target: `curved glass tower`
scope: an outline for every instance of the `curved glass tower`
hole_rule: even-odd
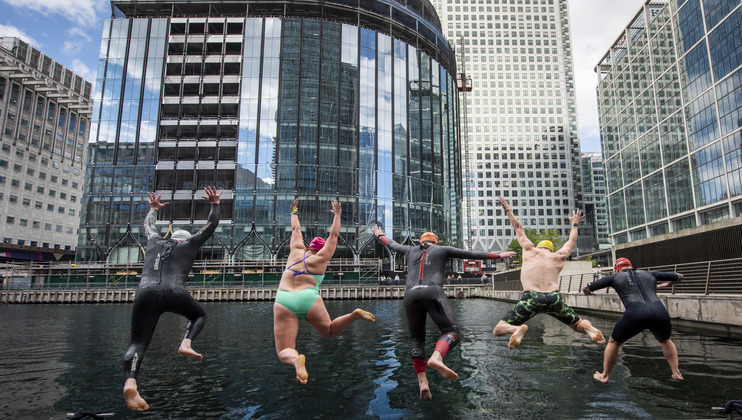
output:
[[[347,0],[316,2],[231,1],[112,1],[114,16],[105,25],[96,87],[85,198],[78,250],[79,260],[137,261],[145,241],[141,226],[148,209],[146,195],[154,190],[171,204],[160,212],[161,231],[180,229],[197,230],[204,223],[209,209],[201,194],[203,187],[213,185],[222,190],[222,220],[215,235],[202,250],[202,258],[230,261],[275,261],[285,254],[290,236],[289,205],[297,197],[304,237],[326,236],[332,219],[330,201],[338,199],[343,205],[341,236],[335,257],[353,259],[381,256],[370,229],[377,222],[398,242],[415,239],[424,231],[433,230],[444,244],[459,245],[461,188],[455,57],[440,29],[438,18],[428,0],[412,2]]]

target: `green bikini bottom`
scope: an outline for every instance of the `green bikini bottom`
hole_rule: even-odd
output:
[[[279,303],[288,309],[300,320],[305,319],[312,306],[319,295],[318,289],[314,288],[305,289],[296,291],[285,291],[278,288],[275,301]]]

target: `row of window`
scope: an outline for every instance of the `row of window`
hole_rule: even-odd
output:
[[[39,246],[39,241],[29,241],[25,239],[16,239],[4,236],[2,240],[4,244],[17,244],[23,246],[27,244],[35,247]],[[43,242],[40,247],[47,248],[51,248],[53,245],[48,242]],[[45,223],[45,230],[51,231],[52,227],[50,223]],[[59,244],[53,244],[54,249],[59,249],[63,247]],[[61,232],[63,227],[59,225],[56,226],[56,231]],[[72,248],[69,246],[64,246],[64,250],[69,250]],[[67,228],[68,233],[73,233],[71,228]]]
[[[23,227],[30,227],[34,229],[41,229],[42,222],[38,221],[32,221],[29,225],[29,220],[24,218],[17,218],[14,216],[7,216],[5,221],[6,225],[15,225],[17,220],[18,226]],[[57,224],[55,230],[57,232],[64,232],[70,234],[74,234],[74,228],[69,226],[66,227],[66,232],[64,226]],[[43,226],[44,230],[48,231],[52,231],[53,223],[43,222]],[[18,245],[23,245],[22,240],[18,240]]]
[[[67,208],[63,206],[58,206],[57,204],[56,209],[57,214],[67,214],[73,217],[76,213],[76,210],[73,208]],[[12,194],[8,194],[8,202],[11,204],[18,204],[18,196]],[[21,198],[21,205],[25,207],[31,207],[31,199],[27,198]],[[55,211],[55,203],[46,203],[46,211],[51,212]],[[41,201],[35,200],[34,203],[34,208],[40,210],[45,206]],[[0,191],[0,201],[4,201],[4,193]],[[76,197],[72,196],[74,199],[76,202]]]

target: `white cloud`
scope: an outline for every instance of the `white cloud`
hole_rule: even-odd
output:
[[[21,39],[38,49],[40,48],[41,44],[40,42],[28,35],[22,30],[14,26],[10,25],[6,25],[0,24],[0,36],[5,37],[16,37]]]
[[[570,19],[577,101],[578,124],[583,152],[600,151],[600,143],[596,87],[599,80],[594,68],[618,38],[623,30],[640,10],[646,0],[625,0],[621,1],[593,0],[569,0]]]
[[[96,25],[99,21],[98,14],[105,12],[108,2],[99,0],[2,0],[6,3],[17,8],[40,13],[47,16],[59,14],[63,16],[70,21],[82,26],[89,26]]]
[[[76,58],[72,60],[72,65],[68,68],[78,75],[81,76],[94,85],[96,78],[96,72],[85,64],[81,60]]]

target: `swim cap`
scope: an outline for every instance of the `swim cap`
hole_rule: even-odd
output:
[[[178,230],[174,232],[173,232],[171,236],[171,239],[173,239],[177,241],[184,241],[188,239],[191,235],[188,231],[184,230]]]
[[[423,242],[428,241],[433,242],[438,245],[438,239],[436,235],[434,233],[430,232],[426,232],[420,236],[420,242]]]
[[[619,258],[615,261],[614,266],[614,270],[618,272],[619,271],[624,268],[633,268],[633,266],[631,262],[626,258]]]
[[[311,241],[308,247],[310,249],[316,250],[320,250],[324,247],[326,240],[320,237],[316,237],[311,240]]]
[[[554,251],[554,245],[551,241],[547,240],[542,240],[537,244],[537,248],[544,247],[550,249],[553,253]]]

